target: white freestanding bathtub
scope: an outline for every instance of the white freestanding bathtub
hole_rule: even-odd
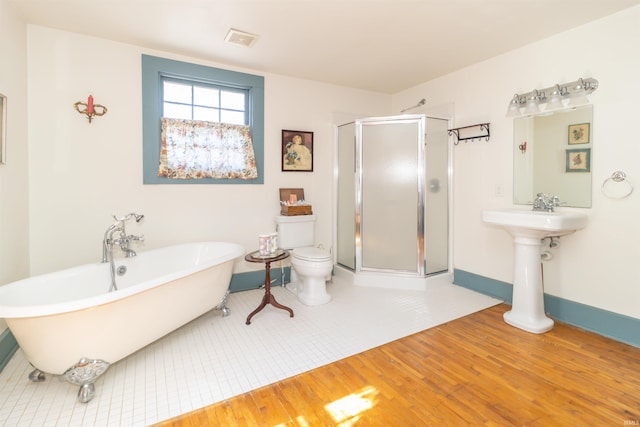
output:
[[[81,386],[88,381],[93,389],[93,380],[109,366],[214,308],[224,305],[233,269],[234,260],[245,253],[244,247],[233,243],[217,242],[205,242],[179,245],[139,253],[136,257],[115,259],[117,291],[108,292],[111,280],[109,262],[84,265],[11,283],[0,287],[0,318],[4,318],[28,361],[39,371],[59,375],[64,374],[66,379]],[[92,371],[98,371],[92,380],[87,378],[93,375]]]

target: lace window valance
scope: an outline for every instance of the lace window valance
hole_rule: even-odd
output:
[[[228,179],[241,179],[250,180],[258,177],[250,127],[246,125],[238,125],[222,123],[168,118],[162,118],[160,164],[158,170],[158,176],[174,179],[201,179],[205,178]]]

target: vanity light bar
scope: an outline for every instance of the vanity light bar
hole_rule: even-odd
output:
[[[553,86],[542,89],[535,89],[530,92],[522,94],[515,94],[510,103],[507,112],[507,117],[513,117],[521,115],[520,109],[524,108],[526,114],[531,114],[539,112],[539,104],[543,103],[547,103],[547,110],[562,108],[564,99],[570,99],[569,106],[576,106],[588,103],[587,95],[595,91],[598,87],[598,82],[595,78],[578,79],[580,80],[564,84],[557,84]]]

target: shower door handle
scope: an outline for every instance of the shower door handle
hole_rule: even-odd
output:
[[[428,184],[428,188],[431,193],[438,193],[440,190],[440,180],[436,178],[434,178],[430,180]]]

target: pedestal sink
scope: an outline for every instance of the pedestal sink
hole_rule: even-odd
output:
[[[512,309],[504,314],[504,319],[506,323],[532,333],[543,333],[553,328],[554,321],[546,316],[544,308],[544,296],[541,278],[540,251],[543,239],[547,237],[560,236],[572,233],[583,228],[587,225],[587,217],[584,213],[569,211],[557,211],[551,212],[526,210],[514,208],[504,208],[506,209],[486,210],[482,211],[482,220],[486,223],[495,225],[507,231],[513,237],[515,252]]]

